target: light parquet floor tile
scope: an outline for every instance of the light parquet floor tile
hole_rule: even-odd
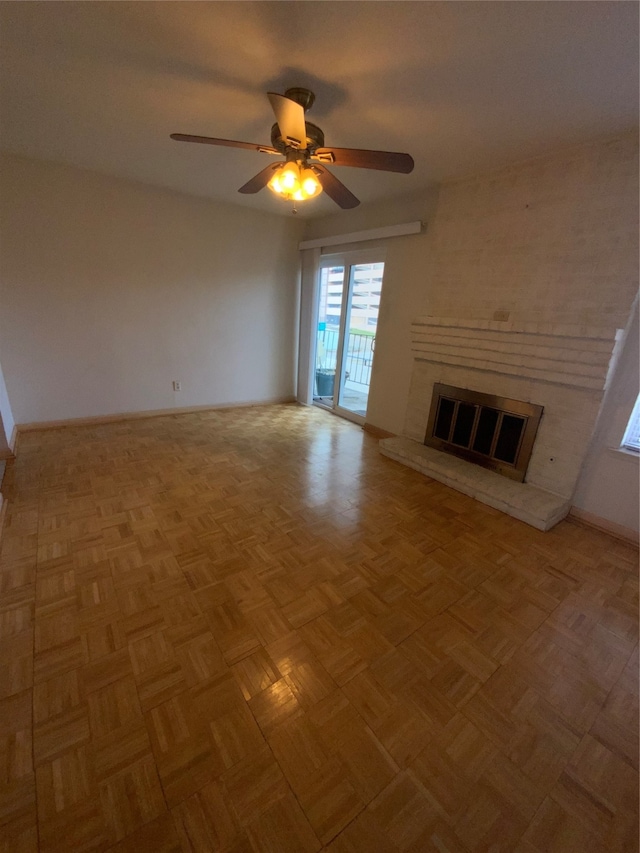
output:
[[[0,548],[0,851],[210,853],[400,853],[510,853],[638,853],[638,560],[635,548],[568,521],[544,534],[379,455],[375,440],[357,427],[313,408],[285,405],[205,412],[22,434],[17,459],[8,465],[3,490],[8,502]]]

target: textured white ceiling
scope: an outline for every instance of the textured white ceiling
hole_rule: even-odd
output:
[[[248,151],[171,142],[170,132],[193,133],[267,144],[274,119],[265,93],[300,84],[316,92],[316,103],[306,117],[323,128],[327,145],[407,151],[414,157],[416,168],[410,176],[336,167],[334,172],[363,202],[411,193],[443,178],[472,174],[577,142],[638,126],[638,4],[631,2],[311,2],[0,2],[0,148],[35,157],[60,161],[173,189],[288,214],[291,207],[265,190],[254,196],[240,196],[236,189],[268,163],[266,156]],[[339,209],[322,195],[304,207],[305,215],[324,215]]]

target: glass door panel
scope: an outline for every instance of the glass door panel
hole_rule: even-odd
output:
[[[344,316],[344,329],[338,399],[338,406],[361,417],[366,416],[380,300],[384,267],[383,261],[374,263],[356,264],[349,267],[349,280],[348,297],[345,301]]]
[[[345,271],[345,267],[340,265],[321,268],[320,273],[318,301],[318,318],[315,344],[316,348],[314,389],[313,396],[314,402],[333,408],[336,389],[337,358],[339,350],[339,341],[341,322]]]
[[[324,258],[320,267],[318,285],[317,324],[315,335],[315,365],[313,399],[314,403],[331,409],[352,420],[363,422],[366,415],[374,351],[384,267],[380,254],[359,253],[358,256],[340,255]]]

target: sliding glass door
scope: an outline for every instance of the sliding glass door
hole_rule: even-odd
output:
[[[333,408],[335,395],[344,284],[345,267],[340,262],[325,266],[321,266],[319,276],[317,324],[315,347],[315,378],[314,401],[328,407]]]
[[[314,403],[331,409],[353,420],[363,422],[366,415],[373,360],[384,269],[381,252],[354,255],[335,255],[322,258],[319,272],[317,314],[315,337],[315,358]]]

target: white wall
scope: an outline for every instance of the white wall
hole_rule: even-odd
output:
[[[638,284],[638,135],[626,134],[620,137],[578,146],[480,176],[443,185],[431,231],[430,268],[419,314],[493,321],[495,311],[508,312],[512,324],[539,322],[620,328],[625,326]]]
[[[313,239],[422,220],[425,225],[424,233],[394,238],[385,241],[385,267],[367,417],[367,422],[394,433],[402,432],[409,391],[413,360],[410,348],[410,323],[414,318],[423,295],[430,262],[428,253],[429,233],[438,195],[435,188],[430,191],[405,196],[391,201],[359,207],[352,211],[341,211],[330,217],[309,221],[303,239]],[[381,244],[379,240],[364,243],[338,246],[336,251],[345,251],[356,248],[371,248]]]
[[[639,350],[640,335],[637,299],[635,307],[628,327],[624,344],[611,385],[606,394],[590,451],[574,496],[574,505],[585,512],[605,519],[638,533],[640,526],[639,476],[640,460],[637,454],[618,450],[640,389]]]
[[[294,396],[297,292],[299,259],[297,249],[301,225],[286,218],[216,203],[57,164],[4,155],[0,159],[0,356],[16,422],[22,423],[187,406],[269,400]],[[183,391],[174,393],[171,381],[181,380]]]

